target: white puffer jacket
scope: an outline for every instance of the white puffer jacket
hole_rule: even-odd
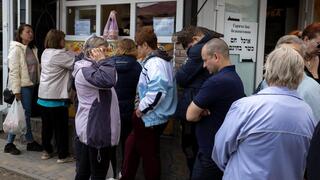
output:
[[[11,41],[10,44],[8,59],[9,69],[9,83],[10,87],[14,94],[19,93],[21,93],[21,87],[25,87],[34,85],[30,78],[27,65],[26,58],[26,50],[27,46],[22,44],[22,43],[15,41]],[[37,50],[38,49],[34,48],[32,50],[37,60],[39,62],[37,54]],[[38,76],[37,78],[39,83],[40,68],[38,63]]]

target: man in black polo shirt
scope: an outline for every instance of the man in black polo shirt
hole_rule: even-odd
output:
[[[196,135],[199,147],[199,149],[193,171],[191,180],[222,179],[223,173],[219,169],[211,158],[212,150],[214,143],[214,136],[222,124],[225,117],[232,103],[237,100],[245,96],[242,82],[235,70],[235,66],[230,64],[228,45],[221,39],[214,38],[205,44],[205,45],[202,49],[202,58],[204,62],[204,67],[206,67],[210,73],[215,74],[204,82],[198,93],[189,106],[186,115],[188,121],[197,122],[196,127]]]

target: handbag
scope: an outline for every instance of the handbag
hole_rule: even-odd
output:
[[[4,102],[9,103],[7,104],[12,104],[15,98],[15,96],[12,91],[12,89],[11,91],[8,87],[8,80],[9,76],[8,74],[7,79],[6,88],[4,89],[3,94]]]
[[[5,88],[3,92],[4,102],[9,103],[7,104],[12,104],[15,98],[15,96],[12,91],[12,90],[7,89],[9,88]]]

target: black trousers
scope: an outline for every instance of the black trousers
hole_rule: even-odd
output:
[[[42,144],[45,151],[49,153],[53,153],[53,147],[51,143],[52,138],[54,133],[57,147],[58,159],[62,159],[66,158],[69,154],[68,143],[68,118],[69,120],[68,113],[68,108],[66,107],[45,107],[41,106],[42,128]]]
[[[181,140],[181,146],[186,158],[189,171],[189,176],[191,179],[195,161],[197,156],[198,151],[198,147],[197,140],[195,134],[195,124],[193,123],[188,122],[185,120],[183,120],[181,124],[182,129]]]
[[[89,180],[89,178],[92,180],[105,180],[106,178],[107,172],[109,168],[111,147],[102,148],[98,150],[98,149],[89,146],[84,144],[79,141],[77,142],[78,154],[77,163],[78,165],[75,179],[78,180]]]

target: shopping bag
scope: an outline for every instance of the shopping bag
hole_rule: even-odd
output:
[[[112,10],[114,11],[111,11],[109,17],[105,26],[103,34],[103,38],[106,40],[117,40],[118,38],[119,33],[116,17],[116,11]]]
[[[8,111],[7,115],[3,124],[3,128],[4,132],[9,133],[20,135],[26,134],[26,127],[25,112],[22,105],[21,101],[18,101],[15,99],[12,104]]]

